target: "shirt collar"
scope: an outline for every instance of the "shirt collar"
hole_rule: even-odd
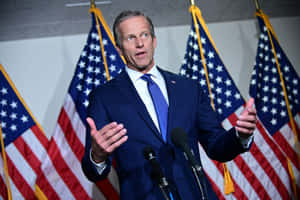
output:
[[[141,72],[131,69],[126,66],[125,69],[127,72],[131,80],[134,82],[138,81],[144,74]],[[147,74],[151,74],[152,78],[156,79],[160,79],[162,76],[158,69],[156,65],[155,64],[152,68]]]

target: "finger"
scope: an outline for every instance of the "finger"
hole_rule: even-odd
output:
[[[242,115],[238,117],[238,122],[237,123],[240,121],[252,122],[256,123],[257,120],[256,115],[250,114],[248,115]]]
[[[108,139],[102,141],[101,146],[104,152],[108,153],[112,153],[115,149],[117,147],[121,144],[125,142],[123,138],[124,137],[126,136],[127,131],[124,127],[123,129],[119,131],[112,136]],[[122,141],[119,141],[120,140]]]
[[[95,135],[94,136],[95,140],[96,140],[98,145],[103,149],[106,150],[114,141],[113,142],[113,137],[116,135],[123,129],[125,130],[123,124],[111,123],[102,128],[99,132],[99,134]]]
[[[246,104],[246,108],[252,108],[254,104],[255,100],[254,102],[254,98],[251,97],[247,102]]]
[[[242,121],[238,121],[236,126],[240,128],[253,129],[255,129],[256,125],[256,123],[252,122]]]
[[[112,126],[108,126],[108,128],[106,129],[101,129],[100,133],[104,140],[108,140],[119,132],[124,128],[123,124],[118,124],[114,125],[114,123]]]
[[[107,132],[115,128],[115,126],[116,128],[118,124],[116,122],[112,122],[108,124],[101,128],[99,132],[100,132],[101,135],[103,135]]]
[[[255,109],[253,108],[254,102],[254,98],[250,98],[247,102],[243,111],[241,114],[242,115],[248,114],[246,113],[250,111],[248,110]]]
[[[122,129],[115,134],[109,138],[110,139],[106,141],[109,142],[110,146],[111,145],[115,143],[123,137],[127,132],[128,131],[124,128]]]
[[[235,127],[239,134],[244,136],[248,135],[249,136],[253,134],[255,129],[248,129],[240,127]]]
[[[257,113],[255,108],[249,107],[251,108],[247,108],[248,114],[251,115],[256,115]]]
[[[128,140],[128,136],[126,135],[122,137],[110,146],[107,150],[110,152],[112,152],[117,148]]]
[[[89,126],[91,130],[91,132],[93,132],[97,130],[96,127],[94,120],[92,118],[88,117],[86,120],[89,125]]]

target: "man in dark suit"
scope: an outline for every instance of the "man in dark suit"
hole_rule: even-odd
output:
[[[217,120],[216,115],[209,104],[207,96],[203,94],[199,85],[196,81],[190,80],[163,70],[156,66],[153,58],[156,42],[153,25],[150,19],[137,11],[124,11],[116,18],[113,29],[118,51],[124,56],[127,63],[125,70],[116,78],[94,90],[91,94],[87,120],[89,127],[87,131],[85,155],[82,160],[82,169],[90,181],[97,181],[106,177],[111,168],[112,156],[116,161],[116,168],[119,178],[121,199],[133,200],[138,199],[164,199],[161,191],[151,175],[152,168],[149,162],[143,157],[143,149],[147,146],[151,146],[155,153],[161,168],[169,184],[169,189],[174,199],[201,199],[201,195],[195,178],[181,150],[174,145],[171,139],[171,133],[174,128],[180,127],[187,133],[189,146],[195,154],[196,159],[200,162],[198,146],[198,140],[210,158],[223,162],[231,160],[241,153],[249,150],[256,122],[256,110],[252,108],[253,99],[249,100],[245,109],[239,117],[236,126],[228,131],[225,131]],[[161,109],[159,112],[151,90],[146,87],[152,84],[159,87],[160,95],[164,98]],[[205,177],[207,193],[210,199],[217,199],[209,183]],[[167,113],[162,116],[163,110],[166,106]]]

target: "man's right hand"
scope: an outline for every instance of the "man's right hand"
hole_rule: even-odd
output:
[[[122,144],[127,141],[128,137],[126,134],[127,130],[124,128],[123,124],[117,124],[116,122],[112,122],[108,124],[103,127],[98,131],[96,127],[95,123],[93,119],[88,117],[87,119],[87,123],[88,123],[90,127],[90,131],[92,139],[91,148],[91,155],[94,162],[99,163],[105,161],[112,152]]]

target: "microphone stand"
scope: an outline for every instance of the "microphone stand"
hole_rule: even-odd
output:
[[[191,165],[190,166],[193,172],[193,174],[195,178],[199,189],[202,197],[202,200],[206,200],[208,199],[206,186],[205,181],[205,179],[204,181],[203,176],[202,167],[200,165],[196,164],[195,166]],[[201,183],[200,179],[201,177],[203,179],[203,183],[204,187],[203,187]],[[184,154],[187,159],[187,156],[185,152],[184,153]]]
[[[159,187],[163,195],[166,200],[173,200],[173,198],[172,194],[168,189],[168,183],[166,179],[164,178],[166,177],[163,178],[161,183],[159,183]]]

